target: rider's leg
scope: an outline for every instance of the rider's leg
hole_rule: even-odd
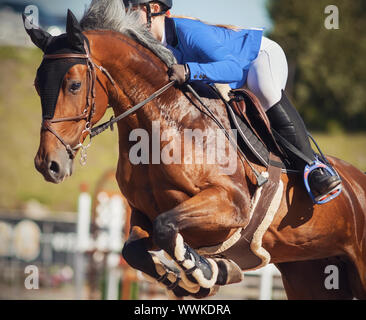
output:
[[[283,93],[281,100],[267,111],[267,115],[270,120],[272,126],[278,133],[302,152],[310,159],[315,160],[314,152],[312,150],[307,134],[306,128],[300,116],[295,108],[291,104],[283,91]],[[336,176],[332,175],[322,168],[313,170],[309,178],[310,187],[316,197],[320,197],[329,193],[341,183],[340,179]],[[303,170],[305,165],[304,161],[294,155],[288,154],[291,160],[299,170]]]
[[[306,155],[310,159],[315,160],[315,156],[312,150],[305,125],[301,117],[284,93],[288,75],[288,67],[286,57],[281,47],[273,41],[263,37],[261,48],[258,57],[252,64],[249,70],[247,83],[248,87],[259,99],[263,107],[266,111],[272,127],[282,136]],[[310,186],[314,194],[318,196],[327,194],[340,184],[340,179],[335,176],[331,176],[326,170],[320,169],[315,169],[310,176]],[[294,155],[289,155],[290,159],[299,170],[304,170],[305,162]]]

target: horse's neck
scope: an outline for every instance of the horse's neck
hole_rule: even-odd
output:
[[[119,88],[119,94],[115,96],[113,86],[110,86],[111,104],[116,114],[120,114],[144,100],[168,83],[167,68],[162,61],[147,49],[129,39],[124,38],[122,35],[116,37],[116,34],[99,34],[95,32],[88,35],[93,39],[93,46],[92,51],[104,67],[109,71]],[[176,89],[172,88],[143,107],[134,114],[121,122],[119,127],[128,125],[129,131],[139,128],[148,129],[153,121],[159,121],[161,127],[179,128],[179,121],[188,113],[192,111],[184,98],[182,93]],[[183,103],[186,108],[181,108]],[[99,51],[98,48],[104,48]]]

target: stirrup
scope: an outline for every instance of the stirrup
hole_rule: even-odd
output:
[[[306,165],[304,171],[304,181],[306,189],[310,196],[314,204],[325,204],[339,196],[342,191],[342,184],[340,184],[326,194],[325,195],[315,196],[312,192],[310,188],[309,181],[309,179],[311,172],[319,168],[322,168],[328,171],[332,176],[336,176],[340,179],[339,175],[338,174],[334,168],[329,165],[324,164],[316,155],[316,160],[310,165]]]

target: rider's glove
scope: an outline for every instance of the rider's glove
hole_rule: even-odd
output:
[[[170,81],[175,81],[180,85],[184,84],[185,83],[189,80],[190,76],[190,71],[188,66],[186,63],[185,65],[175,64],[169,69],[168,73]]]

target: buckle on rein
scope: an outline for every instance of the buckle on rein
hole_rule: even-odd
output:
[[[310,196],[314,204],[325,204],[339,196],[342,191],[342,184],[339,185],[327,194],[326,195],[318,196],[316,197],[312,192],[310,188],[309,182],[309,178],[312,171],[316,169],[321,168],[328,171],[332,176],[336,176],[340,179],[339,175],[335,169],[329,164],[327,162],[324,158],[323,160],[324,162],[321,161],[318,156],[316,156],[316,160],[310,165],[306,165],[304,171],[304,181],[306,189]],[[323,163],[326,162],[327,164]]]

